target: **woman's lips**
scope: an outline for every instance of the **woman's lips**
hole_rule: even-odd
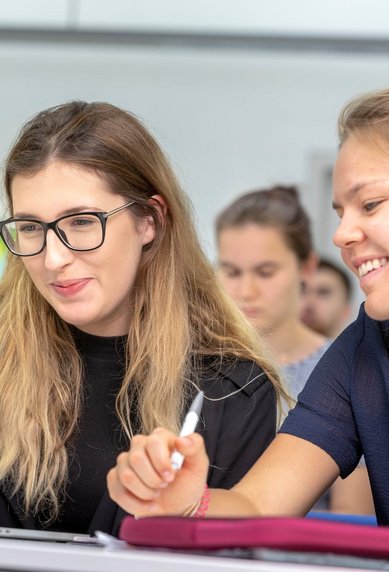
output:
[[[88,277],[84,279],[74,280],[69,280],[61,282],[56,282],[52,284],[53,289],[59,294],[66,297],[74,295],[80,291],[88,284],[90,280]]]
[[[257,317],[259,313],[259,311],[257,308],[249,307],[246,307],[242,308],[243,313],[248,317],[251,318]]]
[[[389,267],[387,263],[386,265],[379,267],[381,268],[374,269],[370,271],[359,279],[359,283],[360,287],[367,296],[371,289],[374,288],[376,283],[380,284],[380,280],[388,281],[386,275]]]

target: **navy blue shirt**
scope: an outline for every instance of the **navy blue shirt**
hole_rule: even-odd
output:
[[[379,524],[389,524],[389,360],[387,340],[388,336],[388,322],[379,322],[368,317],[362,304],[357,320],[348,327],[334,342],[316,366],[303,390],[300,394],[295,409],[291,411],[281,428],[280,432],[291,434],[302,438],[315,444],[327,452],[338,465],[343,478],[349,475],[357,465],[362,454],[364,454],[369,475]]]

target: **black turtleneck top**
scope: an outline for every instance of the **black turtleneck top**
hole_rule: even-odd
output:
[[[56,530],[84,533],[99,530],[116,535],[125,512],[109,498],[106,484],[106,474],[115,465],[117,456],[120,452],[128,450],[130,443],[123,433],[115,411],[115,398],[121,386],[125,368],[125,354],[126,336],[106,338],[89,335],[74,328],[73,333],[77,347],[84,362],[83,403],[77,431],[68,447],[69,461],[69,470],[65,494],[58,519],[48,528]],[[276,402],[274,388],[263,370],[250,361],[223,359],[204,356],[201,371],[196,379],[198,386],[204,389],[206,397],[197,430],[204,438],[210,465],[207,484],[212,488],[230,488],[241,479],[274,437],[276,424]],[[0,487],[0,526],[36,528],[47,528],[45,515],[24,515],[22,508],[22,498],[20,494],[13,495],[7,487]],[[136,428],[138,424],[135,412],[131,422]]]
[[[106,489],[106,476],[110,468],[115,465],[117,454],[129,448],[129,443],[122,431],[115,409],[115,399],[121,387],[125,368],[125,352],[126,336],[112,337],[98,337],[73,329],[76,345],[83,359],[85,370],[83,393],[83,404],[77,431],[69,448],[69,473],[65,499],[61,506],[60,516],[51,528],[81,533],[87,531],[93,516]]]

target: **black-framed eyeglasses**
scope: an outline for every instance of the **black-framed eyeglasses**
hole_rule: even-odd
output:
[[[63,216],[53,221],[48,223],[33,219],[17,218],[11,218],[0,222],[0,233],[5,244],[12,253],[18,256],[33,256],[42,252],[46,246],[47,231],[51,229],[65,246],[74,251],[89,251],[97,249],[104,243],[106,231],[106,224],[108,217],[133,205],[134,200],[108,212],[81,212]]]

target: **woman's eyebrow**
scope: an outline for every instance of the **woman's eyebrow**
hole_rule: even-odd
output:
[[[58,216],[57,218],[68,215],[75,214],[82,212],[91,212],[100,211],[101,209],[88,205],[89,206],[83,205],[78,206],[63,210]],[[25,212],[17,212],[13,214],[13,218],[35,219],[39,220],[42,218],[37,215]]]
[[[382,179],[375,179],[361,182],[357,183],[352,186],[346,191],[345,196],[346,201],[351,200],[363,189],[368,186],[372,186],[376,184],[380,184],[384,183],[388,185],[389,181],[386,179],[380,178]],[[336,210],[342,207],[334,201],[332,203],[332,209]]]

